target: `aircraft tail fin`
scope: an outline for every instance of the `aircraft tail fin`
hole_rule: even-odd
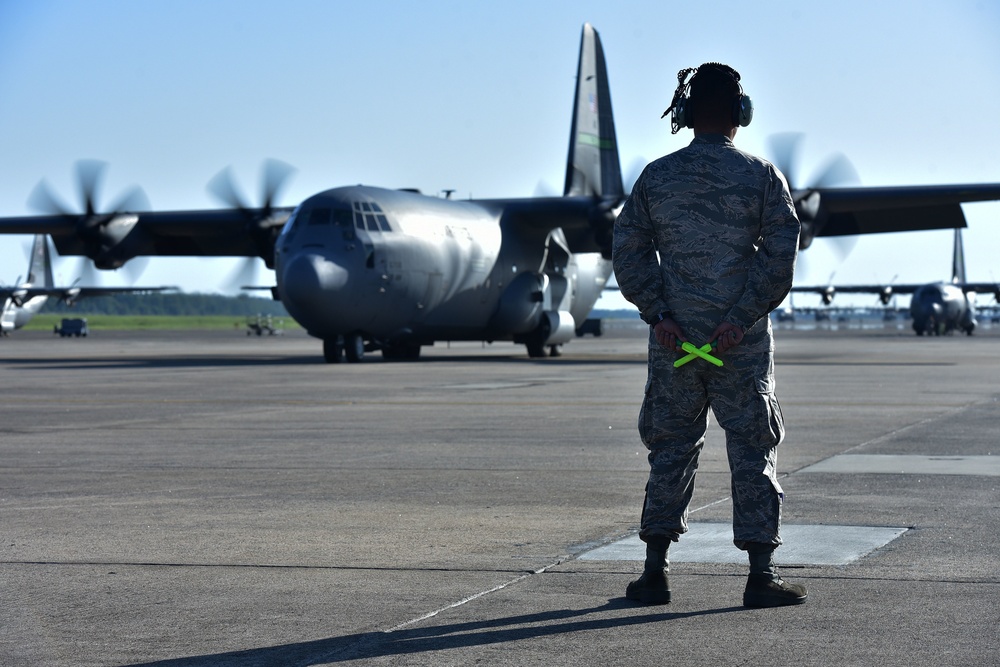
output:
[[[35,235],[32,246],[26,282],[35,287],[54,287],[50,252],[46,235]]]
[[[966,275],[963,246],[960,228],[955,228],[954,233],[953,265],[952,278],[952,282],[957,283],[966,283]]]
[[[624,194],[605,59],[598,32],[587,22],[583,27],[578,68],[576,91],[568,156],[564,196],[594,196],[624,199]]]

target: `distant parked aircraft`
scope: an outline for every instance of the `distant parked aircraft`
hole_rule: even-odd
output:
[[[973,295],[977,293],[992,293],[1000,304],[1000,283],[971,283],[966,280],[964,254],[960,229],[954,229],[953,265],[952,278],[948,283],[944,281],[925,284],[843,285],[809,286],[792,287],[792,292],[810,292],[819,294],[824,304],[831,304],[836,293],[876,293],[883,305],[888,305],[891,298],[897,294],[911,294],[910,312],[913,322],[913,328],[917,335],[938,335],[959,329],[971,336],[977,324]]]
[[[53,279],[50,252],[46,236],[39,234],[33,240],[27,276],[23,283],[19,278],[16,286],[0,286],[0,301],[4,305],[0,314],[0,333],[4,336],[28,323],[42,308],[50,297],[55,297],[71,305],[81,298],[121,293],[141,293],[156,292],[177,289],[172,287],[83,287],[74,285],[70,287],[55,287]]]

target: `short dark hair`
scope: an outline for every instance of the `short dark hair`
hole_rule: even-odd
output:
[[[690,100],[692,116],[700,122],[736,125],[733,114],[734,104],[741,93],[740,76],[732,67],[719,63],[705,63],[698,68],[690,83]]]

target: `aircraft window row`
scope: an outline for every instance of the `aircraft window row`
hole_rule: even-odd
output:
[[[349,227],[353,225],[353,216],[350,210],[344,209],[333,209],[326,207],[317,207],[305,212],[307,219],[306,225],[323,225],[332,224],[343,227]]]
[[[392,231],[388,221],[381,208],[376,203],[360,202],[353,202],[353,211],[345,208],[316,207],[299,213],[297,218],[307,225],[327,225],[331,224],[341,227],[349,227],[353,226],[358,229],[372,231]]]
[[[353,202],[354,214],[354,224],[359,229],[366,229],[370,231],[391,231],[388,221],[378,204],[366,202]]]

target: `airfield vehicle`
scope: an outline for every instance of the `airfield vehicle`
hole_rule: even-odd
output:
[[[61,337],[67,337],[71,336],[80,337],[86,337],[89,332],[88,326],[86,318],[63,318],[60,324],[54,326],[54,334],[58,334]]]

